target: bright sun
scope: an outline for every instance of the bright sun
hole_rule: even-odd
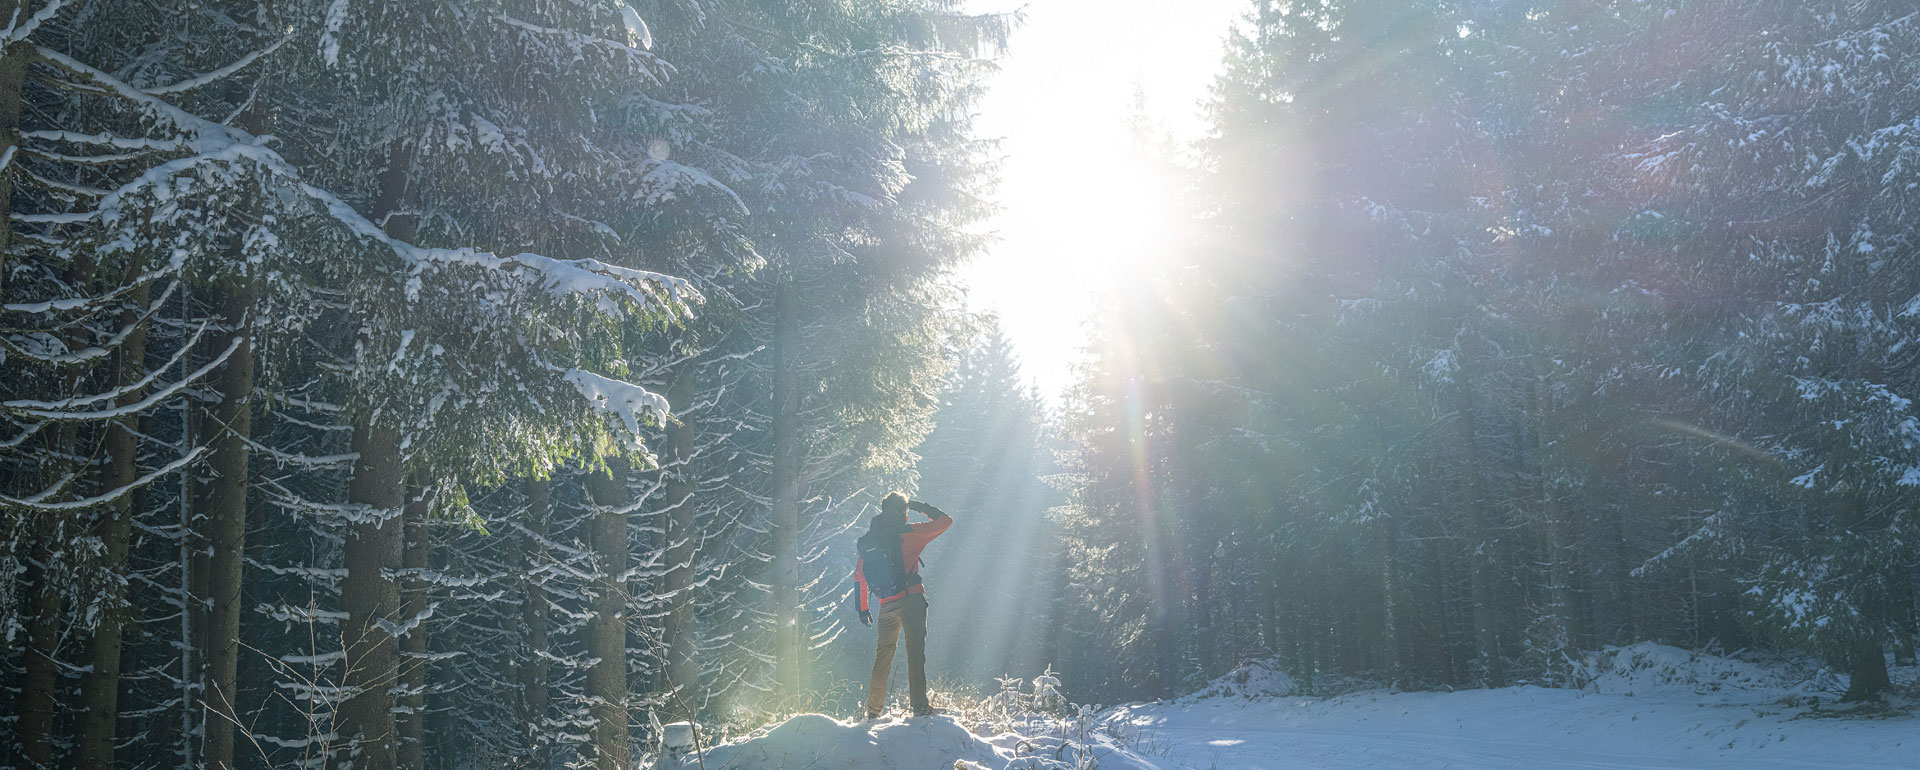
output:
[[[1099,294],[1138,276],[1176,230],[1184,210],[1178,185],[1166,177],[1172,158],[1152,157],[1135,138],[1136,115],[1144,111],[1151,125],[1180,142],[1192,142],[1203,129],[1199,105],[1219,64],[1226,34],[1246,4],[1240,0],[1196,0],[1178,5],[1146,0],[1056,0],[1027,6],[1025,25],[1015,32],[1010,50],[983,101],[978,127],[982,136],[1002,138],[1003,165],[998,198],[1001,210],[987,225],[1001,240],[961,273],[972,309],[998,313],[1030,379],[1052,403],[1070,382],[1072,364],[1086,345],[1089,320]],[[975,0],[971,11],[1007,11],[1022,5],[1022,0]]]

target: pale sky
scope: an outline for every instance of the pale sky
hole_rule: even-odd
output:
[[[1161,204],[1178,191],[1146,180],[1132,151],[1129,125],[1136,89],[1144,96],[1148,114],[1183,145],[1201,137],[1206,129],[1201,108],[1220,65],[1226,33],[1251,6],[1250,0],[973,0],[968,8],[976,13],[1026,8],[1026,23],[1013,33],[1010,49],[980,104],[979,136],[1001,138],[1004,161],[998,198],[1002,211],[985,225],[1001,240],[960,272],[972,309],[997,312],[1021,360],[1023,370],[1050,404],[1057,405],[1085,342],[1095,295],[1131,274],[1130,266],[1150,257],[1138,247],[1164,228]]]

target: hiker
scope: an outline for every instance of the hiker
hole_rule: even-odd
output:
[[[884,711],[888,678],[898,639],[905,630],[911,708],[916,717],[935,713],[927,697],[925,670],[925,650],[927,603],[919,572],[921,550],[952,525],[952,517],[930,505],[891,491],[881,502],[881,512],[870,520],[870,529],[858,539],[859,560],[855,572],[859,614],[862,624],[874,625],[868,594],[875,596],[879,614],[878,640],[865,711],[868,719],[878,719]],[[908,524],[908,510],[927,515],[928,521]]]

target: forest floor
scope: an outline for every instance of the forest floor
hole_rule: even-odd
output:
[[[989,768],[1069,768],[1082,747],[1100,770],[1248,769],[1377,770],[1802,770],[1811,768],[1873,770],[1920,767],[1920,717],[1906,696],[1863,709],[1843,709],[1834,704],[1841,681],[1815,667],[1755,664],[1644,643],[1588,657],[1578,690],[1527,686],[1448,692],[1364,689],[1330,697],[1297,696],[1289,679],[1253,663],[1189,697],[1108,708],[1085,721],[1023,718],[1010,725],[967,714],[861,723],[839,722],[820,715],[801,716],[709,751],[704,767],[743,770],[807,767],[818,770]],[[1912,693],[1920,671],[1910,667],[1895,670],[1897,688]]]

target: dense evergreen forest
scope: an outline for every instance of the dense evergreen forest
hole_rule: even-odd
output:
[[[1179,695],[1249,659],[1273,659],[1307,689],[1356,679],[1409,688],[1578,685],[1580,652],[1635,642],[1822,657],[1870,699],[1920,638],[1920,285],[1920,13],[1901,0],[1250,0],[1208,104],[1209,137],[1187,154],[1141,123],[1141,171],[1177,180],[1183,227],[1103,307],[1075,387],[1053,408],[1028,386],[996,320],[968,313],[952,271],[988,245],[994,147],[971,128],[976,98],[1016,18],[971,13],[961,0],[0,0],[0,409],[0,767],[633,768],[668,721],[751,725],[803,710],[851,715],[872,648],[849,607],[854,536],[889,489],[937,503],[958,523],[927,555],[933,674],[962,689],[1054,667],[1075,703]]]
[[[979,246],[983,153],[966,131],[983,48],[1003,42],[1007,19],[961,15],[953,2],[800,3],[718,0],[274,0],[18,0],[0,5],[5,229],[0,554],[7,766],[211,767],[349,763],[354,767],[631,765],[630,742],[659,721],[808,707],[816,656],[849,565],[823,555],[869,502],[862,491],[911,484],[911,456],[937,406],[957,304],[942,274]]]
[[[1104,338],[1065,416],[1073,501],[1058,514],[1068,577],[1060,662],[1069,681],[1111,696],[1179,694],[1244,658],[1276,654],[1298,681],[1353,674],[1407,687],[1569,684],[1578,650],[1645,640],[1702,648],[1816,652],[1850,675],[1856,698],[1886,686],[1886,654],[1911,660],[1920,617],[1920,247],[1912,230],[1920,186],[1920,21],[1911,3],[1657,0],[1595,3],[1262,1],[1235,37],[1210,104],[1212,128],[1190,191],[1198,223],[1162,273],[1115,303],[1099,330]]]

